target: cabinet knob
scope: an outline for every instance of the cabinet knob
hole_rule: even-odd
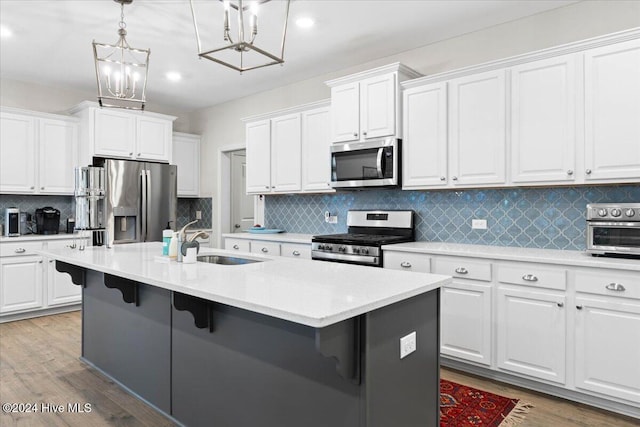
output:
[[[130,151],[129,156],[132,156],[133,154],[133,152],[131,152]]]
[[[538,281],[538,279],[535,275],[529,274],[527,274],[522,277],[523,281],[536,282]]]
[[[558,305],[557,306],[561,308],[564,307],[564,303],[560,302],[556,304]]]
[[[354,137],[358,137],[358,133],[354,133],[353,135]]]
[[[440,179],[441,181],[445,181],[446,179],[446,177],[445,176],[441,176]]]
[[[403,268],[411,268],[412,266],[410,262],[405,261],[400,264],[400,266]]]
[[[271,188],[269,186],[265,186],[266,190],[267,189]]]
[[[22,248],[18,248],[13,251],[16,253],[22,253],[26,252],[26,249]]]
[[[591,169],[586,169],[585,173],[588,175],[590,175],[592,173]]]
[[[625,291],[626,289],[622,284],[618,283],[611,283],[607,285],[604,287],[608,290],[614,291],[621,292]]]
[[[233,249],[238,250],[239,248],[239,247],[236,243],[234,246],[233,244]]]
[[[38,261],[39,264],[42,264],[43,262],[43,260]]]
[[[459,267],[455,269],[455,272],[459,274],[468,274],[468,270],[466,268],[462,267]]]
[[[53,260],[49,260],[49,263],[53,263],[55,261]]]
[[[291,253],[295,256],[300,256],[300,252],[296,250],[295,250]]]
[[[581,310],[583,309],[583,306],[582,305],[578,305],[577,304],[576,309]]]
[[[268,249],[265,247],[264,247],[260,250],[264,253],[268,253]]]
[[[141,155],[141,153],[137,153],[137,156],[140,157]]]
[[[457,181],[458,179],[458,177],[457,176],[453,176],[452,179],[453,181]]]
[[[572,176],[574,172],[573,170],[568,170],[567,173],[567,175]]]
[[[363,136],[367,137],[365,136],[367,136],[367,132],[365,131],[363,132]]]
[[[35,189],[35,186],[31,186],[30,189],[33,190]]]
[[[44,190],[46,188],[43,186],[42,185],[41,190]]]

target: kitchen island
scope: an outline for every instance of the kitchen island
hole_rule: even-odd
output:
[[[238,265],[162,262],[160,242],[101,248],[46,250],[46,255],[56,260],[56,269],[71,274],[75,284],[83,287],[82,359],[179,423],[190,426],[346,426],[370,427],[395,425],[410,426],[439,426],[439,287],[451,281],[447,276],[410,273],[335,263],[253,255],[221,250],[205,250],[201,252],[256,261]]]

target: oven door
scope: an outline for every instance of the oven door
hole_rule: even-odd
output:
[[[398,139],[388,139],[361,143],[343,144],[336,144],[331,147],[331,185],[336,188],[386,186],[396,186],[400,185],[399,174],[399,166],[400,156]]]
[[[589,221],[587,224],[587,251],[590,253],[600,254],[611,253],[635,255],[640,255],[640,222],[609,222]]]

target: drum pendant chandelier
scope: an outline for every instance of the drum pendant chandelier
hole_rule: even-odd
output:
[[[131,48],[126,39],[127,32],[124,20],[124,4],[131,4],[133,0],[113,0],[121,5],[121,16],[118,32],[119,38],[115,45],[93,42],[93,47],[96,76],[98,88],[98,102],[101,107],[108,107],[138,110],[144,110],[146,100],[145,96],[148,72],[148,65],[150,49]]]
[[[281,6],[284,10],[284,19],[282,25],[281,39],[279,39],[279,53],[270,53],[264,48],[258,47],[254,43],[258,37],[258,9],[271,0],[245,1],[241,0],[233,1],[222,0],[222,12],[219,17],[221,37],[226,44],[220,47],[212,48],[203,48],[194,5],[194,0],[190,0],[191,9],[196,36],[199,58],[204,58],[241,72],[278,64],[284,64],[284,51],[290,0],[281,0],[275,1],[268,6],[274,9]],[[269,39],[273,41],[277,34],[261,34],[260,40]],[[203,18],[204,22],[216,22],[215,18],[208,15]],[[270,26],[281,25],[277,22],[269,22]]]

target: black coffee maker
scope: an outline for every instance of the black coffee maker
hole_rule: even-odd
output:
[[[45,235],[52,234],[58,234],[60,225],[60,211],[57,209],[51,207],[37,208],[35,212],[36,224],[36,233]]]

